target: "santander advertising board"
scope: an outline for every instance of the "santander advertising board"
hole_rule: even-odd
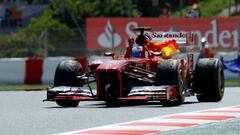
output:
[[[195,37],[194,44],[197,48],[201,45],[200,42],[202,37],[205,37],[209,46],[215,49],[220,50],[235,50],[239,47],[240,41],[240,18],[87,18],[87,48],[90,50],[98,50],[121,49],[125,49],[127,46],[127,41],[129,36],[136,38],[137,34],[131,28],[138,27],[152,27],[153,31],[164,32],[168,31],[191,32]]]

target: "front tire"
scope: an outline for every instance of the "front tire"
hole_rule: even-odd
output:
[[[56,101],[57,105],[64,107],[77,107],[79,105],[79,101],[73,100],[58,100],[60,101]]]
[[[165,106],[176,106],[180,105],[184,102],[185,98],[184,96],[185,88],[185,83],[183,66],[181,63],[176,60],[171,60],[167,61],[159,62],[157,72],[155,79],[156,85],[160,86],[161,85],[176,85],[178,93],[177,98],[176,100],[161,100],[162,105]]]
[[[54,87],[61,86],[82,86],[82,84],[77,77],[83,74],[83,70],[81,64],[78,62],[74,60],[67,60],[60,62],[56,69],[54,80]],[[56,102],[59,106],[66,107],[77,107],[79,103],[79,101],[75,100],[58,100],[60,101],[56,101]]]
[[[80,81],[79,83],[79,79],[77,79],[77,76],[79,76],[83,74],[83,70],[81,64],[78,62],[74,60],[66,60],[61,62],[60,62],[56,69],[55,73],[54,82],[54,86],[80,86],[82,85]]]
[[[197,98],[199,102],[217,102],[222,100],[224,93],[224,71],[222,62],[218,59],[212,58],[201,58],[203,59],[199,59],[195,69],[194,80],[195,90],[197,94]]]

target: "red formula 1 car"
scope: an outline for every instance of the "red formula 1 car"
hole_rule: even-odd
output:
[[[78,107],[79,101],[90,100],[99,100],[106,101],[107,104],[112,104],[121,103],[121,101],[143,101],[160,101],[163,106],[175,106],[180,105],[183,103],[186,96],[192,96],[196,95],[198,100],[201,102],[218,102],[223,98],[224,92],[224,78],[223,65],[219,59],[209,58],[204,58],[194,62],[193,54],[189,52],[182,58],[174,58],[170,56],[162,53],[165,51],[169,51],[168,45],[164,44],[159,52],[154,46],[150,47],[154,42],[166,43],[171,40],[176,41],[177,45],[187,48],[189,33],[173,32],[164,33],[160,32],[151,32],[149,28],[141,27],[133,29],[140,32],[140,33],[136,40],[140,37],[147,37],[149,40],[141,40],[141,42],[145,42],[148,48],[144,50],[150,55],[147,57],[134,58],[136,54],[126,56],[116,56],[112,53],[105,53],[106,56],[110,56],[111,59],[96,60],[89,64],[90,71],[85,73],[83,71],[80,63],[73,60],[67,60],[60,62],[56,70],[53,87],[47,88],[47,99],[43,101],[56,101],[57,104],[63,107]],[[96,92],[92,90],[90,83],[96,83]],[[139,43],[133,39],[129,44]]]

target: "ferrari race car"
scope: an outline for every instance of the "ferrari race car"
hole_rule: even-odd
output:
[[[151,28],[141,27],[133,29],[140,32],[139,37],[143,35],[148,38],[147,43],[147,47],[153,44],[153,46],[146,50],[152,57],[141,57],[136,58],[133,56],[129,57],[125,57],[121,55],[115,57],[113,52],[105,53],[105,56],[109,56],[110,59],[102,59],[96,60],[89,64],[89,71],[84,73],[81,65],[79,62],[72,60],[67,60],[60,62],[56,69],[53,86],[47,89],[47,98],[43,101],[56,101],[57,104],[63,107],[77,107],[80,101],[93,100],[99,100],[104,101],[108,104],[118,104],[122,101],[159,101],[164,106],[177,106],[182,104],[186,96],[196,96],[199,102],[218,102],[223,98],[224,92],[224,76],[223,65],[219,59],[211,58],[204,58],[194,61],[194,54],[190,51],[185,53],[185,57],[175,57],[171,55],[170,56],[165,54],[171,47],[176,49],[189,47],[190,40],[193,40],[191,34],[182,32],[155,32],[151,31]],[[94,91],[89,83],[96,83],[96,91]],[[167,44],[170,41],[175,41],[175,46]],[[154,47],[153,43],[158,43],[159,47]]]

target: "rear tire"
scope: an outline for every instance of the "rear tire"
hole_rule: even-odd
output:
[[[165,106],[176,106],[180,105],[184,102],[185,98],[184,95],[185,89],[185,85],[184,72],[182,64],[176,60],[171,60],[167,61],[159,62],[157,72],[155,79],[156,85],[160,86],[161,85],[176,85],[177,87],[177,89],[176,89],[178,92],[177,100],[161,100],[162,105]]]
[[[74,60],[66,60],[61,62],[60,62],[56,69],[54,80],[54,87],[59,86],[82,86],[82,84],[77,77],[78,76],[82,75],[83,73],[82,67],[80,63]],[[79,101],[73,100],[58,100],[60,101],[56,101],[56,102],[59,106],[66,107],[77,107],[79,103]]]
[[[194,80],[195,90],[197,94],[197,98],[199,102],[217,102],[222,100],[224,93],[224,71],[222,62],[218,59],[212,58],[201,58],[203,59],[199,59],[195,69]]]

